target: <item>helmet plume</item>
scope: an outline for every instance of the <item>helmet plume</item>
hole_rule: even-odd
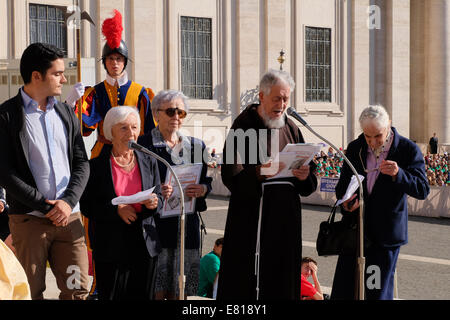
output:
[[[111,49],[115,49],[119,47],[121,41],[123,28],[122,23],[122,15],[118,10],[114,10],[114,16],[111,18],[105,19],[102,25],[102,32],[106,39],[108,45]]]

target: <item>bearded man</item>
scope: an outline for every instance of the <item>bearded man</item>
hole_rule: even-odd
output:
[[[317,180],[310,165],[306,165],[292,171],[294,177],[269,179],[282,169],[284,165],[270,160],[289,143],[303,143],[304,139],[298,127],[285,114],[291,93],[296,86],[292,78],[286,71],[270,70],[261,78],[259,96],[260,104],[249,105],[235,120],[228,135],[223,151],[222,180],[231,193],[224,237],[225,246],[222,251],[217,300],[242,299],[298,299],[300,295],[301,250],[302,246],[301,231],[301,203],[299,195],[307,196],[316,190]]]

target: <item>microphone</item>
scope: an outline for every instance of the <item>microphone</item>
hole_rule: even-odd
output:
[[[364,237],[363,224],[364,226],[363,217],[363,209],[364,203],[363,192],[363,188],[361,180],[357,171],[347,157],[334,145],[329,141],[323,137],[310,127],[300,114],[298,114],[292,106],[287,109],[287,114],[291,116],[304,125],[307,129],[321,140],[324,141],[339,153],[340,155],[348,165],[353,173],[355,175],[359,185],[359,196],[360,202],[358,227],[359,245],[357,253],[357,266],[356,273],[358,281],[358,290],[355,291],[355,296],[356,300],[364,300],[364,275],[365,265],[364,248],[363,241]]]
[[[307,122],[303,119],[301,115],[297,113],[293,107],[289,107],[287,110],[287,114],[291,116],[297,120],[302,124],[305,126],[308,126]]]
[[[145,148],[137,143],[135,142],[137,141],[131,140],[128,143],[128,148],[131,149],[137,150],[143,152]]]
[[[172,174],[179,189],[180,190],[179,195],[181,199],[180,210],[180,225],[179,229],[180,233],[179,241],[180,245],[180,265],[179,284],[180,300],[184,300],[185,288],[184,262],[185,240],[185,205],[184,194],[181,183],[178,178],[171,165],[163,158],[139,144],[136,141],[130,140],[128,144],[129,149],[133,149],[147,154],[158,160],[163,163]]]

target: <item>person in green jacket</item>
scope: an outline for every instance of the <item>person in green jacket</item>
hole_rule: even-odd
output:
[[[223,237],[216,240],[212,251],[207,254],[201,258],[200,263],[200,269],[198,289],[198,296],[213,298],[213,292],[214,284],[217,278],[220,266],[220,258],[223,246],[223,242],[224,238]]]

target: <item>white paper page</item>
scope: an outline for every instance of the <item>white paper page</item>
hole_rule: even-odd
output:
[[[304,143],[290,144],[290,143],[285,146],[281,152],[296,152],[301,151],[312,152],[310,151],[320,152],[321,148],[325,147],[324,146],[323,144],[309,143]]]
[[[287,144],[283,149],[283,151],[278,154],[278,158],[274,158],[274,162],[278,161],[285,164],[285,168],[273,177],[266,179],[269,180],[279,178],[289,177],[293,177],[292,169],[296,168],[297,169],[304,165],[308,165],[311,160],[313,159],[315,154],[323,147],[319,144],[307,143],[300,143],[298,144]]]
[[[353,175],[350,182],[345,194],[344,194],[343,198],[338,201],[336,205],[337,206],[341,204],[351,198],[351,197],[359,187],[358,181],[355,175]],[[362,183],[363,179],[364,181],[364,176],[360,175],[358,175]]]
[[[137,193],[133,195],[127,196],[120,196],[115,198],[111,200],[112,205],[127,204],[135,204],[149,199],[151,194],[155,188],[154,186],[153,188],[143,191]]]
[[[284,163],[285,167],[276,175],[274,177],[268,178],[268,180],[277,178],[288,177],[293,177],[292,171],[293,167],[298,168],[305,164],[306,158],[303,157],[295,152],[282,152],[278,154],[278,159],[275,159],[274,162]],[[272,170],[275,172],[267,171],[267,174],[276,173],[277,168],[274,167]],[[261,170],[261,174],[266,174],[262,168]]]
[[[170,198],[164,200],[163,207],[160,213],[161,218],[172,217],[170,216],[180,215],[181,204],[181,200],[180,191],[172,174],[169,169],[167,172],[165,182],[167,184],[171,184],[173,188],[173,192]],[[191,184],[198,184],[199,182],[202,168],[203,164],[199,163],[197,164],[190,164],[174,166],[172,167],[180,182],[182,189],[183,194],[187,186]],[[185,214],[193,213],[195,208],[195,203],[196,199],[184,196],[185,204],[184,203]]]

